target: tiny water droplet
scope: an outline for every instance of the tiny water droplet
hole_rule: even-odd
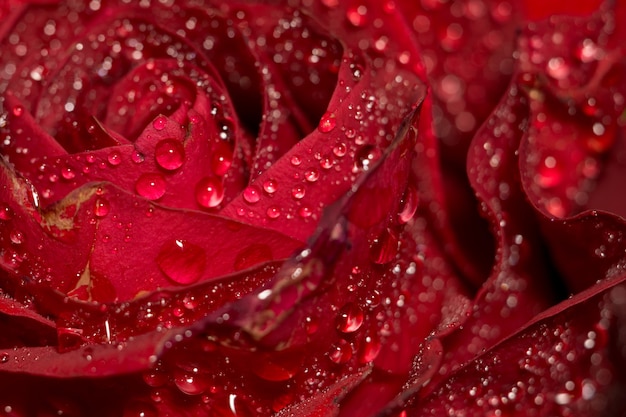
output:
[[[244,189],[243,193],[243,197],[246,202],[252,204],[257,203],[260,199],[260,194],[258,190],[255,186],[249,186]]]
[[[22,107],[24,106],[18,105],[13,108],[12,112],[14,116],[19,117],[23,114],[24,108]]]
[[[107,157],[107,160],[110,165],[114,166],[118,166],[122,162],[121,160],[121,156],[119,152],[113,151],[115,152],[111,152]]]
[[[138,164],[144,162],[145,158],[145,156],[139,152],[135,150],[136,151],[133,151],[131,155],[131,159],[134,163]]]
[[[363,312],[359,306],[354,303],[348,303],[341,308],[337,316],[336,320],[336,324],[337,328],[340,332],[347,333],[351,333],[357,331],[361,326],[364,320],[364,316]]]
[[[268,179],[270,180],[266,180],[263,184],[263,188],[266,193],[271,194],[275,193],[277,189],[277,182],[272,179]]]
[[[318,125],[318,130],[323,133],[327,133],[333,130],[336,126],[336,119],[334,113],[330,112],[326,112],[321,118]]]
[[[10,355],[6,352],[2,352],[0,355],[0,363],[7,363],[10,359]]]
[[[182,239],[168,241],[164,244],[156,258],[156,262],[159,268],[173,283],[186,285],[194,283],[198,281],[206,269],[206,254],[204,249],[199,246]]]
[[[206,208],[213,208],[219,205],[223,201],[224,195],[224,189],[222,181],[216,177],[205,177],[197,183],[195,191],[196,200],[199,205]]]
[[[2,204],[0,206],[0,220],[4,220],[6,221],[12,219],[13,216],[11,208],[6,205]]]
[[[164,179],[160,174],[152,173],[145,173],[140,176],[135,185],[135,189],[139,195],[150,200],[157,200],[161,198],[165,194],[166,188],[166,183]]]
[[[175,170],[179,168],[183,165],[185,157],[185,153],[183,145],[179,140],[173,139],[164,139],[157,144],[155,150],[155,160],[159,166],[167,170]]]
[[[100,198],[96,199],[95,204],[94,213],[96,217],[104,217],[109,213],[110,209],[110,205],[108,201],[103,198]]]
[[[167,120],[165,116],[158,116],[153,122],[153,126],[155,130],[160,131],[164,129],[167,123]]]

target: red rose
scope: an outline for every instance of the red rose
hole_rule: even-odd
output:
[[[623,167],[624,84],[623,5],[573,5],[546,20],[534,2],[522,8],[504,1],[323,2],[52,1],[10,2],[0,8],[0,89],[3,111],[0,121],[0,282],[1,288],[0,411],[8,415],[241,416],[596,415],[625,413],[618,398],[625,385],[626,354],[625,215],[622,199],[615,195]]]

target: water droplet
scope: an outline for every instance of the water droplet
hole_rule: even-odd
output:
[[[185,153],[183,145],[179,140],[173,139],[164,139],[157,144],[155,150],[155,160],[159,166],[167,170],[176,170],[182,166],[185,158]]]
[[[305,172],[305,179],[310,182],[314,182],[318,180],[319,178],[319,174],[316,170],[310,169]]]
[[[71,180],[75,178],[75,174],[72,168],[68,166],[64,166],[61,171],[61,175],[64,179],[69,180]]]
[[[271,219],[275,219],[279,217],[281,215],[281,211],[279,207],[273,206],[271,207],[269,207],[266,212],[267,216]]]
[[[2,352],[0,355],[0,363],[7,363],[10,359],[10,355],[6,352]]]
[[[182,239],[177,239],[166,242],[161,249],[156,259],[156,262],[159,268],[172,282],[185,285],[196,282],[200,279],[206,268],[206,254],[204,249],[199,246]]]
[[[342,364],[348,362],[352,357],[353,351],[352,347],[350,343],[344,339],[340,339],[336,344],[334,344],[328,354],[330,360],[337,364]]]
[[[337,316],[336,320],[336,324],[337,328],[340,332],[347,333],[351,333],[357,331],[361,326],[364,320],[364,316],[363,312],[359,306],[354,303],[349,303],[342,307]]]
[[[12,230],[10,233],[10,239],[13,244],[18,245],[22,244],[24,240],[24,236],[22,232],[18,230]]]
[[[243,193],[243,197],[246,202],[252,204],[257,203],[260,199],[260,194],[258,190],[255,186],[249,186],[244,189]]]
[[[347,152],[347,148],[345,144],[343,143],[339,143],[341,144],[337,144],[333,149],[333,153],[338,157],[344,157]]]
[[[169,378],[168,374],[157,370],[151,370],[143,373],[143,379],[146,384],[151,387],[157,387],[165,385],[168,382]]]
[[[321,118],[318,125],[318,130],[323,133],[327,133],[333,130],[336,126],[336,119],[334,113],[330,112],[326,112]]]
[[[201,206],[207,208],[213,208],[219,205],[222,201],[224,197],[224,189],[222,181],[216,177],[206,177],[201,179],[196,186],[195,193],[197,203]]]
[[[14,116],[19,117],[23,114],[24,108],[22,107],[24,106],[18,105],[13,108],[12,112]]]
[[[307,206],[303,206],[299,208],[298,212],[299,216],[303,218],[307,218],[311,216],[312,214],[312,209]]]
[[[277,189],[277,182],[271,178],[263,183],[263,188],[266,193],[271,194],[275,193]]]
[[[191,370],[179,370],[175,372],[174,379],[174,383],[179,390],[183,393],[189,395],[198,395],[203,393],[207,388],[207,384],[205,380],[201,374],[200,376],[196,367]]]
[[[302,159],[298,156],[292,156],[290,160],[291,164],[294,166],[298,166],[302,163]]]
[[[113,166],[118,166],[122,162],[121,160],[121,156],[119,152],[114,151],[109,154],[107,158],[108,163]]]
[[[292,190],[292,194],[293,198],[298,199],[298,200],[303,198],[305,196],[306,190],[304,186],[302,185],[296,185]]]
[[[370,145],[362,147],[356,154],[355,157],[355,170],[361,170],[366,171],[370,169],[380,156],[380,151],[377,147]]]
[[[110,209],[110,205],[108,201],[106,199],[102,198],[98,198],[95,202],[94,213],[96,217],[104,217],[109,213]]]
[[[218,176],[222,176],[226,174],[230,168],[232,164],[232,156],[233,152],[229,143],[225,142],[219,142],[216,147],[213,151],[212,155],[211,164],[212,171]]]
[[[372,261],[377,264],[385,264],[391,262],[396,256],[398,252],[398,248],[399,240],[395,233],[389,229],[387,229],[381,233],[377,239],[375,239],[371,248]]]
[[[408,222],[414,215],[417,209],[418,205],[418,194],[416,188],[409,184],[406,191],[404,196],[402,210],[398,214],[398,221],[400,224],[404,224]]]
[[[145,156],[141,153],[135,150],[136,151],[133,151],[131,155],[131,159],[134,163],[138,164],[144,162],[145,158]]]
[[[157,200],[161,198],[165,194],[166,188],[166,183],[164,179],[160,174],[152,173],[141,174],[135,185],[135,188],[138,194],[145,198],[152,200]]]
[[[153,126],[155,130],[160,131],[164,129],[167,123],[167,120],[165,116],[158,116],[153,122]]]
[[[328,169],[332,168],[333,164],[333,160],[329,157],[327,156],[320,158],[320,166],[324,169]]]

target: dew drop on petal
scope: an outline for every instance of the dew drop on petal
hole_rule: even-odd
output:
[[[188,395],[198,395],[203,393],[207,389],[207,385],[203,378],[196,372],[183,370],[178,370],[180,371],[175,372],[174,379],[174,383],[179,390],[181,392]]]
[[[391,262],[396,256],[398,252],[398,248],[399,240],[395,233],[388,229],[382,232],[374,241],[371,247],[371,251],[372,261],[377,264],[385,264]]]
[[[299,208],[298,213],[300,217],[305,218],[311,217],[313,213],[312,212],[311,208],[310,208],[307,206],[303,206]]]
[[[197,203],[201,206],[207,208],[213,208],[219,205],[222,201],[224,197],[224,189],[222,181],[216,177],[205,177],[198,182],[195,189],[195,195]]]
[[[115,151],[113,151],[107,156],[107,160],[109,164],[113,166],[117,166],[120,165],[121,161],[121,156],[119,152]]]
[[[106,199],[102,198],[98,198],[95,202],[94,213],[96,217],[100,217],[100,218],[104,217],[109,213],[110,209],[110,205],[108,201]]]
[[[152,124],[154,129],[158,131],[160,131],[164,129],[167,123],[167,121],[166,117],[162,116],[158,116],[153,122]]]
[[[305,195],[306,191],[304,186],[302,185],[296,185],[292,190],[292,194],[293,198],[298,199],[296,200],[302,199]]]
[[[233,152],[230,145],[226,142],[219,142],[216,147],[213,151],[211,159],[211,166],[212,170],[216,175],[221,176],[225,175],[228,171],[232,164],[232,156]]]
[[[14,116],[19,117],[23,114],[24,108],[22,107],[24,106],[18,105],[13,108],[12,112]]]
[[[159,166],[167,170],[175,170],[181,167],[183,164],[185,156],[183,144],[179,140],[173,139],[164,139],[157,144],[155,150],[155,160]]]
[[[263,188],[266,193],[271,194],[275,193],[277,189],[277,182],[272,179],[268,179],[270,180],[266,180],[263,184]]]
[[[22,232],[18,230],[12,230],[9,235],[10,239],[13,244],[18,245],[22,244],[24,241],[24,236]]]
[[[402,209],[398,214],[398,221],[400,224],[404,224],[408,222],[414,216],[418,206],[418,195],[417,191],[414,186],[409,186],[405,193]]]
[[[336,119],[334,113],[330,112],[326,112],[321,118],[318,125],[318,130],[323,133],[327,133],[333,130],[336,126]]]
[[[314,182],[318,180],[319,178],[319,173],[315,170],[310,169],[312,170],[307,170],[305,173],[305,179],[310,182]]]
[[[64,179],[69,180],[70,180],[75,178],[75,174],[73,169],[71,167],[67,166],[64,166],[61,171],[61,175]]]
[[[165,194],[166,188],[166,183],[164,179],[160,174],[152,173],[147,173],[140,176],[135,185],[135,189],[139,195],[150,200],[157,200],[161,198]]]
[[[348,303],[341,308],[337,316],[336,321],[336,326],[339,331],[345,333],[351,333],[357,331],[361,326],[364,320],[364,314],[360,307],[354,303]]]
[[[278,218],[281,214],[281,209],[275,206],[271,206],[273,207],[269,207],[266,212],[267,216],[271,219],[274,219]]]
[[[293,166],[298,166],[302,163],[302,159],[298,156],[295,156],[295,155],[291,157],[290,161]]]
[[[243,197],[246,202],[252,204],[257,203],[260,199],[260,193],[258,189],[254,186],[249,186],[244,189],[243,193]]]
[[[350,343],[344,339],[340,339],[337,343],[332,346],[328,354],[331,361],[338,364],[342,364],[348,362],[352,357],[353,351],[352,347]]]
[[[160,270],[173,282],[177,284],[187,285],[198,281],[206,269],[206,254],[204,249],[183,239],[169,240],[164,244],[156,258],[156,262]]]

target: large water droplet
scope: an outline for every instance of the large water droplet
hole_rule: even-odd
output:
[[[388,229],[381,233],[377,239],[373,243],[371,250],[372,261],[377,264],[385,264],[391,262],[396,256],[398,252],[398,248],[399,240],[395,232]]]
[[[249,186],[244,189],[243,193],[243,197],[246,202],[252,204],[257,203],[260,199],[260,194],[258,189],[254,186]]]
[[[173,139],[164,139],[157,144],[155,150],[155,160],[159,166],[167,170],[175,170],[181,167],[183,164],[185,156],[183,144],[179,140]]]
[[[336,126],[336,119],[334,113],[330,112],[326,112],[321,118],[318,125],[318,130],[323,133],[327,133],[333,130]]]
[[[357,331],[361,326],[364,320],[364,316],[363,312],[359,306],[354,303],[349,303],[342,307],[337,316],[336,321],[336,325],[338,330],[344,333],[351,333]]]
[[[157,264],[159,268],[169,279],[175,283],[184,285],[194,283],[200,279],[206,268],[206,254],[204,249],[199,246],[182,239],[177,239],[166,242],[161,249],[156,259]]]
[[[222,201],[224,197],[224,189],[222,181],[216,177],[206,177],[201,179],[196,186],[195,193],[197,203],[201,206],[207,208],[213,208],[219,205]]]
[[[352,346],[349,342],[344,339],[340,339],[336,344],[334,344],[328,354],[331,361],[338,364],[342,364],[347,362],[351,359],[353,354],[353,350]]]
[[[175,373],[174,378],[174,382],[177,388],[183,393],[189,395],[198,395],[203,393],[207,388],[207,384],[203,376],[199,374],[197,368],[194,368],[190,370],[179,370]]]
[[[272,179],[268,179],[270,180],[266,180],[263,184],[263,188],[266,193],[271,194],[275,193],[277,189],[277,182]]]
[[[347,19],[352,25],[356,27],[360,27],[364,26],[367,22],[367,9],[365,5],[361,5],[357,7],[352,7],[347,10],[346,15]]]
[[[166,188],[166,183],[164,179],[160,174],[154,173],[147,173],[140,176],[135,185],[135,189],[139,195],[150,200],[157,200],[161,198],[165,194]]]
[[[297,199],[297,200],[301,199],[305,196],[306,190],[304,186],[302,185],[296,185],[292,190],[292,194],[293,198]]]
[[[97,217],[104,217],[109,213],[110,209],[110,205],[108,201],[103,198],[99,198],[95,200],[94,215]]]
[[[266,212],[267,216],[271,219],[275,219],[279,217],[281,215],[281,211],[279,207],[275,206],[271,206],[273,207],[269,207]]]
[[[401,211],[398,214],[398,221],[400,224],[404,224],[408,222],[414,216],[418,206],[418,194],[416,188],[409,184],[405,192],[403,204]]]

